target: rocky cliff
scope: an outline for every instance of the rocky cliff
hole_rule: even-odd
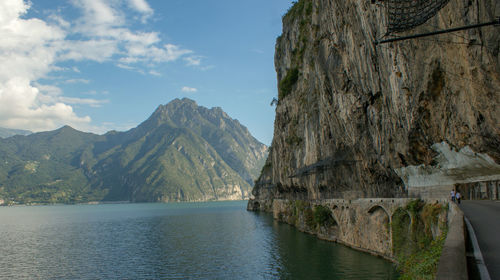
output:
[[[386,1],[346,0],[299,0],[283,18],[283,34],[277,39],[275,58],[279,92],[272,146],[267,162],[253,191],[254,198],[249,203],[249,209],[271,210],[273,199],[297,199],[308,200],[338,198],[348,199],[370,197],[406,197],[408,193],[408,175],[405,168],[418,169],[443,169],[438,160],[440,154],[435,144],[439,143],[458,153],[465,149],[470,157],[485,158],[490,167],[489,175],[499,176],[500,148],[500,34],[498,25],[436,36],[379,45],[374,43],[386,34],[387,26]],[[452,0],[425,24],[396,35],[406,35],[491,21],[500,15],[500,3],[495,0]],[[467,169],[460,173],[461,177],[476,176]]]

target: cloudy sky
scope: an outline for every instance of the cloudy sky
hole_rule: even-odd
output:
[[[101,134],[110,130],[126,130],[136,126],[150,116],[158,105],[167,103],[176,98],[188,97],[207,107],[220,107],[247,127],[256,138],[266,144],[271,144],[275,109],[268,104],[277,94],[273,55],[276,37],[281,33],[281,17],[291,5],[291,0],[93,0],[0,0],[0,127],[31,130],[36,132],[56,129],[67,124],[77,129]]]

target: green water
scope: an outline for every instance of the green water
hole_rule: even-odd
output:
[[[236,202],[149,204],[83,205],[14,207],[0,207],[0,243],[2,247],[0,261],[0,279],[250,279],[397,279],[394,266],[385,260],[333,243],[319,240],[287,225],[274,221],[270,215],[245,211],[246,202]]]

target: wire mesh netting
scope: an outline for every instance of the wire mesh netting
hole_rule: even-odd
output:
[[[448,0],[385,0],[388,14],[388,31],[389,33],[409,30],[424,23],[433,16],[450,1]]]

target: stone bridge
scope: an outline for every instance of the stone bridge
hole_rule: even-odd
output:
[[[273,214],[276,219],[293,224],[303,231],[315,234],[320,238],[338,242],[357,249],[375,254],[386,258],[393,259],[392,233],[391,226],[394,214],[398,211],[404,211],[403,215],[407,215],[408,226],[412,225],[414,217],[406,209],[407,204],[415,198],[365,198],[352,200],[344,199],[333,199],[315,200],[310,202],[311,209],[318,204],[331,210],[331,214],[333,221],[333,225],[326,228],[324,227],[314,230],[307,226],[307,222],[302,221],[290,216],[298,210],[293,209],[294,203],[288,200],[281,200],[277,199],[273,201]],[[449,202],[445,199],[426,199],[425,203],[439,203],[446,204]],[[441,218],[446,220],[446,216]]]

